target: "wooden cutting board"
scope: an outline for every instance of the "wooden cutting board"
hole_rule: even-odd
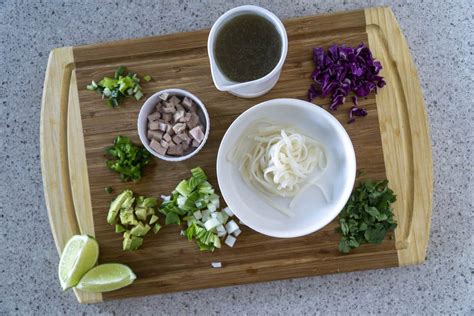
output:
[[[242,99],[216,90],[212,82],[206,48],[208,30],[76,47],[59,48],[51,52],[47,69],[42,103],[41,126],[41,158],[45,197],[53,235],[59,252],[72,234],[93,234],[100,243],[100,262],[119,262],[127,264],[136,272],[138,279],[132,286],[110,293],[92,294],[76,291],[79,302],[89,303],[112,299],[222,286],[421,263],[425,258],[429,235],[432,198],[432,162],[429,134],[421,88],[407,45],[390,8],[371,8],[365,10],[299,18],[285,21],[289,42],[288,55],[279,82],[270,93],[255,99]],[[382,74],[388,83],[385,87],[361,102],[370,111],[367,117],[357,119],[356,124],[347,124],[348,103],[333,113],[347,130],[355,147],[358,169],[365,171],[369,179],[388,179],[398,198],[394,208],[399,224],[394,234],[378,245],[365,245],[347,255],[338,252],[337,245],[340,236],[333,230],[339,225],[334,221],[321,230],[308,236],[291,239],[280,239],[263,236],[245,227],[234,248],[224,247],[214,253],[199,252],[195,244],[179,235],[180,226],[167,226],[157,235],[146,236],[142,249],[134,252],[122,252],[121,247],[122,236],[106,223],[108,205],[113,196],[104,191],[105,186],[112,186],[117,194],[128,187],[138,194],[157,197],[169,193],[181,179],[189,177],[189,170],[195,166],[202,166],[210,176],[210,181],[216,188],[215,162],[219,143],[231,122],[246,109],[263,101],[280,97],[305,99],[313,67],[312,48],[319,46],[326,48],[333,44],[357,45],[362,42],[366,43],[384,67]],[[110,109],[96,94],[85,89],[86,84],[110,74],[120,65],[126,65],[130,71],[153,76],[154,81],[143,85],[146,97],[163,88],[177,87],[188,90],[198,96],[208,108],[212,127],[209,140],[201,152],[186,162],[172,163],[156,160],[147,168],[145,177],[138,183],[124,183],[105,167],[104,148],[111,145],[116,135],[126,135],[138,143],[136,121],[142,101],[127,100],[120,108]],[[211,269],[211,261],[222,261],[223,269]],[[317,99],[317,103],[327,108],[328,100]]]

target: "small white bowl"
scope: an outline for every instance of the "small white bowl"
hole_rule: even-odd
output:
[[[258,232],[273,237],[288,238],[297,237],[309,234],[321,229],[333,220],[340,212],[349,198],[354,184],[356,172],[356,161],[354,149],[350,139],[343,126],[329,113],[320,107],[305,101],[294,99],[274,99],[259,104],[242,113],[231,125],[226,132],[219,147],[216,166],[218,182],[221,194],[232,211],[243,223]],[[248,127],[256,121],[262,121],[279,122],[287,126],[293,126],[304,134],[322,143],[326,149],[327,167],[318,183],[325,191],[329,197],[328,202],[317,187],[311,187],[304,191],[293,209],[294,217],[288,217],[270,205],[258,190],[244,181],[239,172],[239,166],[228,160],[228,155]],[[291,198],[269,197],[275,205],[288,205]]]
[[[166,89],[158,92],[149,97],[143,105],[140,110],[137,124],[139,137],[142,143],[151,154],[160,159],[167,161],[183,161],[197,154],[204,146],[208,138],[210,129],[210,119],[206,108],[202,102],[196,96],[189,92],[181,89]],[[147,137],[148,120],[148,116],[154,109],[156,105],[161,99],[158,97],[163,93],[168,93],[170,97],[174,95],[181,97],[188,97],[198,106],[198,110],[197,114],[199,115],[200,121],[203,125],[205,129],[204,138],[200,145],[186,155],[180,156],[161,155],[154,151],[149,145],[150,142]]]
[[[226,91],[241,98],[255,98],[268,92],[274,87],[278,80],[287,55],[288,47],[288,37],[284,26],[280,19],[273,13],[263,8],[252,5],[243,5],[232,9],[226,12],[216,20],[210,31],[208,39],[208,54],[210,62],[212,79],[217,89],[221,91]],[[281,54],[279,61],[272,71],[263,77],[252,81],[242,82],[236,82],[228,79],[220,70],[215,60],[214,51],[214,46],[217,35],[223,25],[233,18],[243,14],[253,14],[261,16],[274,25],[281,38],[282,44]]]

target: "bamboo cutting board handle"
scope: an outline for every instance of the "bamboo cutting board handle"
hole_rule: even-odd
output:
[[[40,130],[40,145],[41,163],[45,200],[52,232],[57,249],[60,255],[66,243],[73,235],[81,233],[76,219],[76,215],[73,203],[69,175],[66,134],[67,128],[67,116],[71,76],[74,66],[72,47],[66,47],[52,50],[49,57],[46,73],[42,103]],[[92,303],[102,301],[102,294],[87,293],[74,289],[78,301]]]
[[[390,186],[397,193],[397,201],[394,206],[399,224],[395,232],[400,265],[417,264],[425,260],[428,243],[431,219],[432,201],[432,157],[427,118],[421,87],[417,76],[416,69],[407,44],[394,15],[390,8],[371,8],[365,10],[365,15],[369,45],[372,52],[382,63],[384,68],[382,73],[388,84],[382,89],[376,95],[386,171]]]

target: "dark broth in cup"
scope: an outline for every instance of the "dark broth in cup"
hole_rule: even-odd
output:
[[[218,66],[225,76],[227,76],[230,80],[238,82],[245,82],[255,80],[263,77],[272,71],[278,63],[281,56],[282,44],[281,38],[275,26],[268,20],[256,14],[243,14],[233,18],[223,25],[217,34],[214,49],[215,59]]]

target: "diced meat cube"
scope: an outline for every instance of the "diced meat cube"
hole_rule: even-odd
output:
[[[184,107],[179,103],[175,105],[177,111],[182,111],[180,110],[185,111]]]
[[[156,111],[160,113],[163,113],[163,106],[160,104],[162,103],[158,103],[155,107]]]
[[[195,113],[191,113],[191,116],[188,122],[186,123],[189,129],[193,129],[195,127],[199,124],[199,116]]]
[[[204,138],[204,134],[202,130],[202,127],[199,125],[190,130],[189,133],[197,142],[201,143]]]
[[[170,135],[166,133],[166,134],[163,135],[162,139],[166,141],[166,142],[170,142],[171,140],[171,139]]]
[[[153,113],[149,115],[148,114],[148,119],[149,121],[153,121],[157,120],[161,118],[161,114],[159,112],[155,112]]]
[[[200,143],[195,140],[193,140],[192,143],[192,147],[196,147],[195,148],[199,147]]]
[[[163,108],[163,113],[169,113],[174,114],[172,113],[176,112],[176,108],[173,106],[166,106],[164,107]]]
[[[189,150],[190,147],[188,143],[184,142],[180,144],[182,145],[181,146],[183,150],[183,152],[187,152],[185,151]]]
[[[159,154],[161,155],[165,155],[167,150],[167,149],[161,146],[156,140],[152,139],[152,141],[150,143],[150,147]]]
[[[181,132],[185,130],[186,126],[186,124],[184,123],[178,123],[173,126],[173,129],[176,134],[180,134]]]
[[[159,97],[161,100],[166,101],[168,99],[169,95],[168,93],[164,92],[160,94]]]
[[[163,121],[167,123],[170,123],[173,116],[171,115],[173,114],[168,113],[164,113],[162,116]]]
[[[160,144],[163,148],[167,148],[169,147],[169,143],[162,139],[160,142]]]
[[[160,140],[162,138],[163,134],[163,132],[158,130],[148,130],[147,135],[148,139],[153,140],[151,139]]]
[[[186,142],[188,143],[190,139],[190,138],[187,133],[182,133],[177,136],[180,137],[182,141]]]
[[[172,96],[169,101],[171,103],[175,106],[176,105],[180,103],[181,101],[178,97],[174,96]]]
[[[172,127],[172,125],[168,125],[167,133],[172,137],[176,134],[175,133]]]
[[[179,145],[175,145],[177,146],[169,147],[168,152],[167,150],[168,155],[178,156],[182,156],[184,152],[182,147]]]
[[[177,111],[173,114],[173,118],[174,122],[178,122],[183,116],[184,118],[185,113],[184,110],[179,110]]]
[[[188,97],[184,97],[183,101],[182,102],[183,106],[187,108],[188,110],[191,109],[192,105],[193,105],[193,101],[189,98]]]
[[[159,122],[159,126],[158,129],[164,132],[166,132],[169,125],[163,122]]]
[[[189,112],[185,114],[183,120],[184,118],[184,122],[189,122],[189,121],[191,118],[191,112],[190,114]]]
[[[163,123],[159,121],[152,121],[150,122],[149,122],[148,126],[149,130],[158,130],[160,129],[160,125]]]
[[[175,135],[172,139],[174,143],[179,144],[184,141],[178,136],[180,135]]]

